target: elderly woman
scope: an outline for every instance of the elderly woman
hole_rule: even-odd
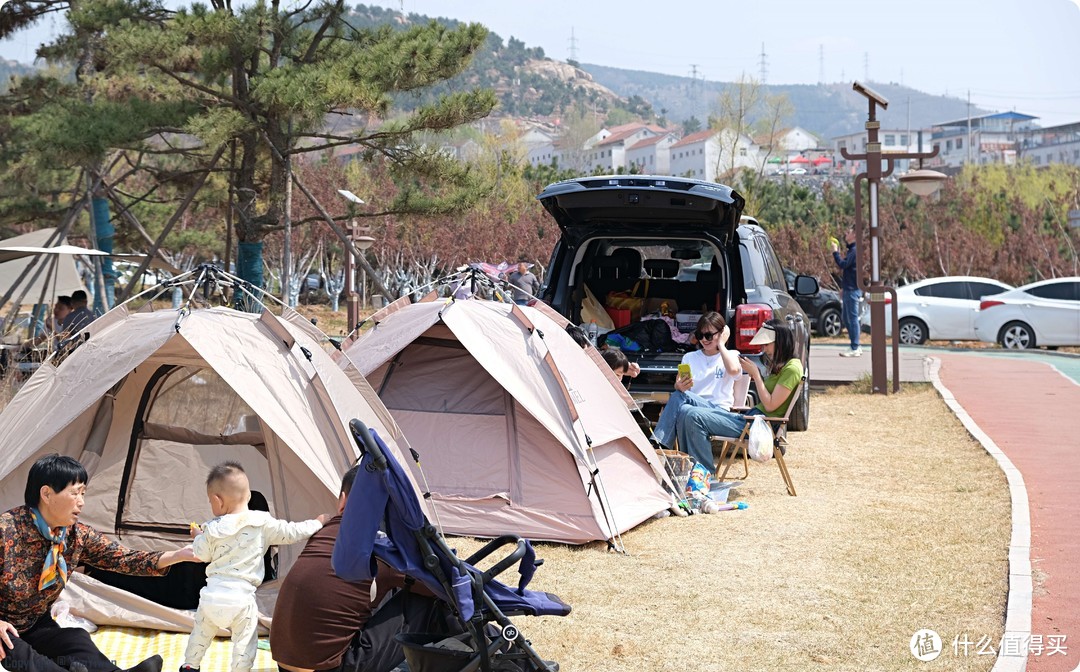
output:
[[[740,356],[741,368],[752,378],[760,402],[746,414],[705,407],[689,407],[680,415],[678,429],[680,448],[700,463],[712,467],[713,460],[710,436],[739,436],[748,421],[746,416],[759,415],[782,416],[793,401],[792,393],[802,379],[803,367],[801,360],[795,356],[794,335],[791,329],[780,320],[772,319],[763,325],[751,341],[751,345],[762,345],[763,359],[768,375],[763,377],[754,361]]]
[[[116,672],[120,669],[98,649],[85,629],[60,627],[51,616],[51,608],[66,583],[69,571],[82,564],[125,574],[162,575],[172,563],[195,560],[190,546],[174,551],[162,552],[134,551],[118,544],[77,520],[83,506],[88,477],[85,468],[74,458],[52,454],[39,459],[30,469],[24,496],[25,504],[0,515],[0,665],[9,670],[36,672]],[[155,655],[134,666],[129,672],[160,672],[163,660]]]

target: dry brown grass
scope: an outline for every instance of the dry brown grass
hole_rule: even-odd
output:
[[[651,521],[623,536],[629,556],[609,554],[599,545],[577,548],[543,544],[538,553],[548,561],[539,571],[532,587],[558,594],[575,607],[569,618],[517,619],[543,656],[559,661],[563,670],[913,670],[918,669],[989,670],[992,656],[953,656],[950,645],[955,635],[1002,637],[1006,596],[1010,510],[1005,477],[928,386],[909,386],[898,396],[855,395],[843,389],[814,396],[812,431],[795,435],[787,460],[800,496],[788,497],[775,464],[752,464],[750,477],[733,497],[750,503],[748,510]],[[938,631],[947,651],[934,663],[917,662],[907,647],[913,632],[924,627]],[[473,551],[480,542],[456,538],[460,551]]]

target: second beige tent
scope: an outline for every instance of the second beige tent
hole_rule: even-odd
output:
[[[552,318],[533,308],[479,300],[450,301],[438,300],[413,304],[387,313],[374,327],[344,347],[339,360],[344,369],[363,375],[378,394],[421,459],[411,466],[416,481],[428,490],[439,521],[448,533],[490,537],[513,533],[533,539],[578,543],[610,539],[664,510],[672,503],[662,484],[665,478],[654,452],[607,376]]]

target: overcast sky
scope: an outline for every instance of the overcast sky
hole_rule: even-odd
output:
[[[372,4],[415,13],[483,23],[505,40],[513,36],[561,61],[574,56],[581,62],[685,76],[693,74],[711,81],[733,81],[742,73],[761,79],[763,46],[768,84],[864,81],[901,83],[927,93],[969,97],[977,106],[993,110],[1014,110],[1038,116],[1043,126],[1080,120],[1080,0],[905,0],[887,3],[870,0],[711,0],[677,3],[636,0],[391,0]],[[0,57],[29,62],[38,43],[59,29],[58,20],[47,19],[39,26],[0,43]],[[900,106],[881,115],[886,125],[889,114],[904,114]],[[170,6],[179,6],[182,0],[168,0]]]

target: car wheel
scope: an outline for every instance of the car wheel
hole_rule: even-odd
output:
[[[827,308],[819,315],[818,328],[819,334],[824,336],[833,337],[839,336],[843,329],[840,311],[833,308]]]
[[[905,318],[899,321],[899,342],[906,345],[921,345],[926,342],[928,335],[928,330],[926,324],[920,320],[915,318]]]
[[[1036,347],[1036,342],[1035,335],[1031,327],[1023,322],[1013,321],[1004,325],[999,333],[998,340],[1002,347],[1009,349],[1028,349]]]

